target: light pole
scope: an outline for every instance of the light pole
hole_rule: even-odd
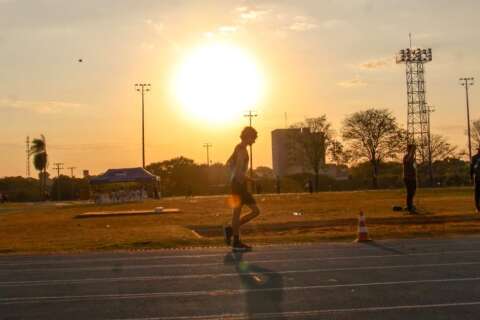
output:
[[[57,170],[57,201],[60,201],[60,170],[63,170],[63,167],[64,163],[54,163],[54,169]]]
[[[432,161],[432,146],[431,131],[431,127],[430,123],[431,123],[430,119],[431,113],[435,111],[435,108],[432,106],[427,106],[428,120],[428,157],[429,173],[430,187],[434,186],[433,172]]]
[[[212,144],[208,143],[204,143],[203,146],[204,147],[206,148],[207,156],[207,167],[209,167],[210,163],[209,150],[212,146]]]
[[[253,155],[252,146],[250,143],[249,147],[250,151],[250,177],[253,178]],[[249,118],[249,126],[252,127],[252,119],[253,117],[257,117],[258,115],[254,113],[252,113],[252,110],[249,110],[247,114],[244,115],[244,116]]]
[[[138,92],[141,92],[142,100],[142,167],[145,168],[145,151],[144,132],[144,93],[150,91],[150,84],[146,83],[137,83],[139,84],[135,84],[135,87]]]
[[[470,124],[469,103],[469,98],[468,87],[474,84],[474,78],[472,77],[466,77],[458,79],[460,80],[460,84],[465,87],[466,97],[467,116],[468,140],[469,156],[469,160],[470,162],[472,157],[471,142],[471,133]]]

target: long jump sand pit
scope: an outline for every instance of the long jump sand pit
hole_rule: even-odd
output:
[[[157,207],[157,208],[145,210],[137,210],[115,211],[109,211],[89,212],[85,212],[74,217],[77,218],[97,218],[102,217],[123,216],[128,216],[149,215],[153,215],[169,213],[178,213],[182,211],[177,208],[169,208]]]

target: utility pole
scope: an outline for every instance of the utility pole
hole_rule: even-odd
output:
[[[74,190],[74,174],[73,172],[75,168],[76,170],[76,167],[68,167],[69,171],[70,169],[71,175],[71,198],[72,200],[75,199]]]
[[[204,143],[203,146],[204,147],[206,148],[207,156],[207,167],[209,167],[210,163],[209,150],[211,146],[212,148],[212,144],[208,143]]]
[[[471,139],[470,116],[469,111],[469,93],[468,88],[474,84],[474,78],[472,77],[464,77],[459,79],[460,80],[460,84],[465,87],[466,97],[467,118],[468,138],[469,157],[469,161],[471,161],[472,156]]]
[[[74,178],[74,173],[73,172],[75,168],[76,170],[76,167],[68,167],[69,171],[70,169],[71,174],[71,178]]]
[[[60,174],[60,170],[61,170],[65,169],[63,167],[64,163],[54,163],[54,170],[57,170],[57,201],[60,200],[60,178],[59,180]]]
[[[250,177],[253,178],[253,154],[252,145],[249,146],[250,152]],[[257,117],[258,115],[254,113],[252,113],[252,110],[249,110],[247,115],[246,113],[244,116],[249,118],[249,126],[252,127],[252,119],[253,117]]]
[[[135,87],[138,92],[141,92],[142,100],[142,167],[145,168],[145,148],[144,129],[144,93],[150,91],[150,84],[146,83],[138,83],[134,85],[136,86]]]
[[[26,174],[27,178],[30,178],[30,158],[31,154],[30,147],[30,140],[28,135],[26,138]]]

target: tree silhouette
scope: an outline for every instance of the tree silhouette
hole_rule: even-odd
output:
[[[36,170],[39,171],[39,176],[41,184],[41,197],[45,200],[46,183],[47,175],[46,170],[48,166],[48,155],[46,149],[46,141],[43,133],[39,138],[33,139],[32,144],[30,148],[30,154],[33,155],[33,163]]]
[[[380,163],[387,159],[396,159],[400,153],[405,149],[405,133],[397,124],[395,117],[386,109],[371,109],[357,112],[347,117],[344,121],[342,131],[343,140],[349,144],[349,150],[356,161],[360,161],[365,158],[371,163],[372,169],[372,182],[373,188],[378,188],[378,172]]]
[[[456,146],[452,146],[444,136],[439,134],[432,134],[430,140],[431,145],[432,161],[436,161],[443,160],[447,158],[453,157],[455,156],[455,152],[457,148]],[[428,159],[428,154],[422,154],[428,152],[428,148],[418,148],[418,152],[420,153],[420,159]]]
[[[325,160],[326,150],[330,142],[333,131],[331,128],[331,124],[327,121],[326,115],[322,115],[321,117],[312,118],[308,118],[303,122],[298,123],[292,126],[294,128],[299,128],[302,130],[301,134],[296,135],[297,140],[304,152],[309,165],[315,175],[315,190],[318,191],[319,185],[319,174],[320,170],[325,164]]]

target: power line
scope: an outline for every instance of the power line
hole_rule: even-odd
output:
[[[142,102],[142,167],[145,168],[145,148],[144,129],[144,93],[150,91],[150,84],[148,83],[138,83],[136,84],[135,85],[136,91],[141,92]]]
[[[468,133],[468,140],[469,156],[469,160],[470,162],[472,157],[471,142],[471,132],[470,123],[469,102],[469,93],[468,88],[474,84],[474,78],[472,77],[464,77],[459,79],[460,81],[460,85],[464,86],[465,87],[466,99],[467,117]]]
[[[60,200],[60,170],[61,170],[65,169],[63,167],[64,163],[55,163],[53,164],[54,168],[52,169],[57,170],[57,184],[56,182],[57,190],[57,201]]]
[[[61,176],[60,175],[60,170],[61,170],[65,169],[63,167],[64,163],[55,163],[53,164],[54,168],[52,169],[57,170],[57,177]]]
[[[203,146],[204,147],[206,148],[207,158],[207,168],[210,164],[210,161],[209,150],[212,146],[212,144],[208,143],[204,143]]]
[[[76,169],[76,167],[70,167],[66,168],[69,169],[71,173],[71,178],[74,178],[74,169]]]

